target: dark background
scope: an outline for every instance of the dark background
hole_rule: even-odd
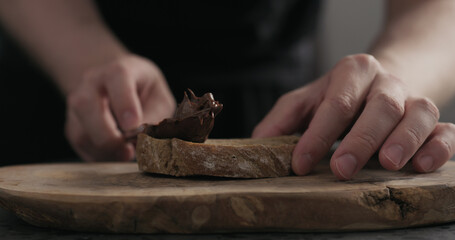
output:
[[[22,52],[7,35],[2,33],[0,39],[1,43],[0,70],[0,121],[2,141],[0,165],[10,164],[29,163],[47,161],[55,161],[58,159],[66,159],[75,157],[64,136],[63,129],[65,116],[64,111],[65,107],[63,98],[48,77],[27,57]]]
[[[64,159],[74,159],[76,156],[69,146],[63,134],[64,119],[64,100],[48,77],[30,60],[23,53],[5,33],[0,29],[0,123],[3,128],[1,145],[2,157],[0,165],[29,162],[56,161]],[[334,63],[347,54],[365,51],[369,43],[380,29],[382,18],[382,1],[366,2],[358,0],[338,1],[326,1],[322,10],[323,20],[318,30],[319,34],[317,54],[319,58],[320,72],[328,70]],[[184,89],[190,87],[199,95],[209,91],[213,92],[216,99],[224,103],[229,102],[217,119],[211,137],[236,137],[247,136],[254,126],[273,104],[274,100],[286,90],[272,85],[261,89],[256,85],[252,85],[241,90],[232,86],[217,90],[217,84],[207,85],[199,85],[193,84],[189,86],[184,85],[173,86],[176,99],[180,101]],[[441,121],[455,121],[455,100],[441,110]],[[245,98],[251,103],[248,109],[240,111],[232,106],[240,104]],[[255,97],[252,93],[259,95],[263,94],[271,95],[267,100],[257,103]],[[249,118],[247,122],[241,120],[243,115],[255,115]],[[270,89],[277,90],[270,94]]]
[[[313,79],[315,70],[314,51],[314,35],[319,6],[319,1],[277,0],[255,0],[247,1],[239,0],[219,1],[201,0],[197,1],[161,0],[150,1],[138,0],[132,2],[128,1],[96,0],[98,6],[106,23],[125,46],[133,52],[155,61],[165,75],[177,102],[181,101],[184,89],[191,88],[198,96],[211,91],[217,100],[224,104],[223,110],[217,117],[210,138],[225,138],[248,137],[257,123],[262,119],[280,95]],[[77,158],[64,137],[65,105],[64,100],[50,79],[24,52],[4,30],[0,30],[0,71],[1,87],[0,98],[1,123],[3,136],[1,165],[53,161]]]

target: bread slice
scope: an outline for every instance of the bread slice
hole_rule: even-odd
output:
[[[203,143],[197,143],[185,141],[176,138],[168,139],[157,139],[144,134],[139,134],[136,149],[136,156],[140,170],[147,172],[179,176],[205,175],[210,176],[241,178],[259,178],[287,176],[291,174],[291,166],[292,152],[299,138],[296,136],[286,136],[257,139],[210,139]]]

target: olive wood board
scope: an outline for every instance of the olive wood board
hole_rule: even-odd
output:
[[[327,163],[320,164],[310,175],[260,179],[236,179],[201,177],[180,178],[143,173],[139,171],[136,163],[69,163],[8,166],[0,168],[0,206],[13,212],[28,223],[38,226],[80,231],[126,233],[208,233],[231,232],[270,232],[347,231],[389,229],[444,223],[455,221],[455,162],[449,162],[436,172],[427,174],[418,174],[409,169],[395,172],[382,169],[376,160],[372,160],[370,165],[359,172],[352,181],[339,181],[332,174]]]

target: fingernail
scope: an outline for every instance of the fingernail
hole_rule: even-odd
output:
[[[350,179],[355,172],[355,171],[357,167],[357,161],[353,155],[351,154],[345,154],[340,157],[339,157],[335,160],[336,164],[336,167],[338,171],[344,178],[349,179]]]
[[[386,149],[384,153],[386,157],[387,158],[388,158],[391,163],[397,167],[399,167],[403,157],[403,149],[400,145],[396,144],[394,144]]]
[[[433,167],[434,161],[432,157],[427,155],[422,157],[419,160],[419,164],[424,171],[427,172],[431,171]]]
[[[304,175],[310,172],[313,164],[313,159],[310,154],[303,154],[297,159],[296,160],[295,166],[297,171],[295,173],[298,175]]]

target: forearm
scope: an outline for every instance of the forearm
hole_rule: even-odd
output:
[[[421,0],[396,0],[389,1],[387,7],[388,15],[386,24],[376,43],[374,44],[371,52],[389,72],[393,73],[406,82],[409,87],[416,93],[429,97],[438,104],[442,104],[455,94],[455,82],[453,78],[455,74],[455,28],[452,27],[455,20],[455,1],[431,0],[433,1]]]
[[[126,49],[121,45],[109,31],[101,19],[92,1],[88,0],[43,0],[37,1],[31,0],[0,0],[0,17],[5,27],[31,54],[56,81],[62,91],[66,93],[74,89],[80,79],[83,72],[94,66],[126,53]]]

